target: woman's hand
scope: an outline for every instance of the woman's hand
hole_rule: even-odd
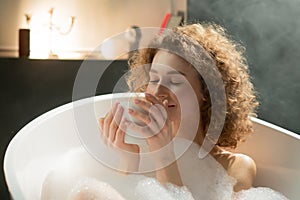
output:
[[[134,103],[146,112],[140,112],[137,110],[129,109],[129,114],[138,120],[143,122],[146,126],[140,126],[132,122],[128,122],[128,128],[136,132],[141,134],[142,136],[146,138],[147,143],[149,151],[152,152],[159,150],[165,147],[164,151],[161,151],[161,154],[155,154],[159,156],[155,158],[157,161],[161,161],[163,162],[167,160],[173,159],[174,155],[174,151],[172,143],[173,136],[172,135],[172,129],[170,120],[168,118],[166,110],[168,106],[168,101],[166,100],[162,102],[160,101],[154,96],[150,94],[146,94],[146,101],[141,100],[136,98]]]
[[[153,154],[158,168],[156,172],[156,176],[157,180],[164,184],[170,182],[179,186],[183,185],[177,164],[173,146],[172,141],[173,139],[171,122],[168,118],[166,109],[168,108],[168,101],[166,100],[162,102],[160,101],[154,96],[150,94],[146,94],[146,101],[142,101],[138,99],[134,102],[141,108],[147,112],[146,114],[135,110],[129,110],[129,112],[132,116],[146,124],[146,126],[140,126],[133,123],[128,123],[128,128],[140,133],[146,138],[148,146],[150,152],[157,151]],[[150,102],[151,104],[147,103]]]
[[[103,141],[108,147],[113,148],[119,152],[121,157],[120,166],[120,171],[131,172],[137,172],[139,165],[139,154],[140,150],[138,145],[125,143],[124,139],[125,137],[126,124],[126,119],[122,117],[123,115],[124,109],[119,103],[115,103],[112,109],[107,114],[104,118],[100,118],[99,121]]]

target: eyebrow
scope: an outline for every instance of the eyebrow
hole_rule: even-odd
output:
[[[180,74],[184,76],[186,76],[186,74],[180,71],[175,71],[177,70],[173,71],[170,71],[166,73],[169,74]],[[154,70],[155,69],[150,69],[150,72],[153,73],[157,73],[158,75],[158,71]]]

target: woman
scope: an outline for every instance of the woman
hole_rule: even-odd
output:
[[[149,152],[155,152],[169,145],[177,134],[187,135],[190,129],[186,128],[179,130],[182,119],[187,118],[195,111],[199,110],[195,116],[189,118],[199,117],[196,132],[193,141],[201,147],[210,125],[216,119],[212,119],[212,99],[214,91],[209,91],[207,80],[213,79],[217,76],[211,73],[209,68],[216,67],[221,77],[225,93],[225,113],[224,126],[215,145],[210,149],[209,153],[217,162],[221,164],[228,174],[237,180],[233,191],[249,189],[252,185],[256,172],[255,162],[247,155],[232,153],[228,149],[237,147],[237,143],[253,132],[249,116],[255,116],[255,109],[258,105],[249,76],[246,61],[243,55],[243,48],[228,38],[225,32],[221,27],[211,24],[194,24],[176,28],[172,31],[164,33],[157,38],[151,48],[143,49],[131,58],[131,74],[127,81],[133,92],[146,92],[145,100],[136,99],[135,104],[146,112],[131,109],[125,110],[118,102],[107,115],[99,120],[102,134],[105,143],[125,152],[130,152],[139,155],[140,149],[138,145],[125,143],[124,137],[127,129],[131,129],[146,137]],[[172,144],[165,152],[154,159],[158,166],[165,166],[155,171],[157,180],[162,183],[172,183],[179,186],[183,185]],[[138,169],[139,156],[131,157],[125,155],[123,163],[127,171],[134,171]],[[121,117],[123,112],[127,112],[133,117],[145,123],[146,127],[139,126]],[[197,107],[194,103],[190,103],[193,94],[197,98]],[[218,121],[223,112],[219,112],[215,117]],[[145,80],[147,84],[140,84]],[[168,165],[161,163],[166,163],[170,161]]]
[[[258,104],[254,95],[253,87],[249,79],[247,64],[243,56],[243,49],[227,37],[223,29],[217,25],[205,24],[194,24],[175,28],[160,35],[147,48],[139,50],[130,61],[130,74],[128,81],[131,91],[145,93],[145,98],[135,98],[134,103],[136,108],[124,108],[121,103],[115,103],[113,107],[104,118],[99,119],[101,132],[104,143],[120,154],[121,161],[119,170],[127,172],[128,175],[118,173],[100,164],[94,159],[81,147],[70,152],[62,157],[62,165],[49,173],[43,185],[42,199],[103,199],[137,199],[150,200],[154,199],[175,200],[193,200],[197,199],[214,200],[282,199],[287,200],[284,196],[268,188],[251,188],[256,172],[255,162],[249,156],[230,152],[230,148],[234,149],[246,136],[252,133],[252,126],[249,116],[255,116],[255,109]],[[146,151],[143,145],[128,143],[124,136],[133,131],[146,140]],[[126,112],[140,123],[135,123],[124,117]],[[152,178],[133,174],[134,172],[150,172],[144,174]],[[150,160],[144,159],[151,157],[150,162],[144,162]]]

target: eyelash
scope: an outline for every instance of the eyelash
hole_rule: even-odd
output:
[[[158,83],[160,81],[158,80],[149,80],[149,83]]]
[[[170,83],[174,85],[179,85],[183,83],[179,82],[176,82],[170,81]],[[151,84],[157,83],[160,81],[158,80],[150,80],[149,83],[153,83]]]
[[[175,78],[173,77],[169,79],[169,83],[172,85],[177,85],[175,86],[180,85],[183,83],[181,79],[182,78]],[[155,75],[150,74],[149,79],[149,84],[156,84],[160,82],[160,78]]]
[[[175,85],[179,85],[183,83],[179,82],[172,82],[171,80],[171,84]]]

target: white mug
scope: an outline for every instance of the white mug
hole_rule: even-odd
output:
[[[122,97],[114,100],[112,103],[113,106],[115,102],[119,102],[121,106],[122,106],[124,110],[123,113],[123,118],[124,116],[128,122],[134,123],[139,126],[146,126],[146,124],[130,115],[128,112],[129,109],[137,110],[143,113],[145,113],[147,112],[135,104],[134,99],[138,98],[139,99],[144,99],[144,94],[139,93],[131,97]],[[125,141],[126,143],[142,145],[142,146],[146,145],[146,138],[143,136],[141,134],[129,129],[125,129],[127,130],[123,130],[126,132],[125,137]]]

